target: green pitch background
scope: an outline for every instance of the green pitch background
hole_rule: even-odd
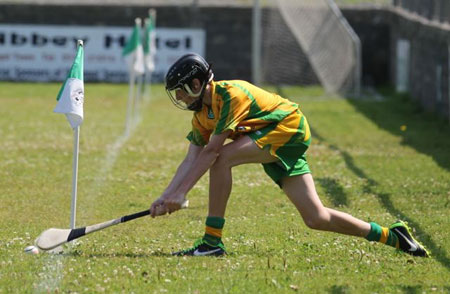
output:
[[[282,94],[300,104],[312,127],[313,139],[308,157],[319,192],[324,203],[364,219],[387,225],[399,218],[408,221],[418,237],[433,254],[430,259],[414,258],[379,244],[372,244],[362,239],[309,230],[304,224],[293,206],[256,164],[234,168],[234,185],[227,212],[223,239],[230,253],[226,258],[177,258],[169,256],[171,251],[185,248],[203,234],[207,206],[208,178],[207,174],[189,194],[190,208],[171,215],[155,219],[143,218],[84,237],[58,255],[47,254],[27,255],[22,252],[44,230],[51,227],[68,228],[70,217],[73,135],[65,116],[52,113],[60,84],[0,83],[0,293],[330,293],[450,293],[450,129],[448,124],[422,112],[404,97],[386,94],[384,99],[349,100],[326,96],[319,88],[284,88]],[[141,108],[141,120],[128,137],[124,137],[127,85],[85,84],[85,120],[81,128],[78,191],[77,226],[84,226],[104,221],[147,208],[162,192],[187,150],[186,135],[189,129],[191,114],[172,107],[161,86],[153,86],[150,101]]]

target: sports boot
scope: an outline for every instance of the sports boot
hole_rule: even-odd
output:
[[[194,243],[193,247],[188,249],[176,252],[173,252],[172,255],[177,256],[222,256],[226,254],[226,250],[224,244],[221,242],[215,246],[208,243],[207,243],[203,238],[199,239]]]
[[[395,233],[398,238],[399,242],[399,249],[405,252],[414,256],[429,257],[429,253],[427,251],[424,246],[414,239],[407,224],[399,220],[390,226],[389,229]]]

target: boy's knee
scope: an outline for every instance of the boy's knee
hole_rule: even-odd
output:
[[[217,169],[228,168],[229,166],[230,161],[227,158],[226,154],[223,153],[219,153],[218,157],[216,159],[210,169]]]
[[[219,167],[231,167],[232,159],[232,155],[229,151],[223,150],[221,150],[213,165],[214,166]]]
[[[309,219],[304,219],[304,222],[308,228],[316,230],[320,230],[322,226],[322,225],[321,221],[315,218],[307,218]]]
[[[329,218],[326,213],[317,213],[319,214],[309,216],[307,217],[303,217],[304,222],[306,225],[308,227],[315,230],[327,230],[329,226]]]

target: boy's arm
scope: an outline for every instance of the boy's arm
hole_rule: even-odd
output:
[[[176,174],[172,182],[161,197],[152,204],[151,209],[152,218],[158,215],[162,215],[168,212],[171,213],[181,208],[181,205],[185,198],[185,196],[190,190],[211,166],[215,161],[226,139],[229,135],[231,131],[226,131],[224,133],[212,136],[210,142],[196,154],[194,161],[183,167],[182,171]]]
[[[193,164],[201,152],[203,150],[204,146],[198,146],[191,143],[189,146],[188,152],[186,156],[182,162],[177,169],[176,173],[175,174],[170,183],[163,193],[162,195],[174,193],[179,186],[182,181],[191,168]]]
[[[189,147],[188,151],[184,159],[179,166],[175,174],[167,187],[160,197],[151,204],[150,211],[152,212],[152,216],[154,216],[153,214],[159,215],[157,208],[162,205],[165,195],[168,195],[174,193],[191,168],[196,159],[199,155],[202,150],[203,150],[204,146],[195,145],[191,143]]]
[[[217,135],[213,135],[210,141],[201,151],[199,155],[196,159],[190,171],[186,176],[186,177],[178,187],[175,193],[180,194],[186,195],[192,188],[197,182],[206,172],[213,164],[218,156],[220,151],[223,146],[225,141],[231,132],[230,130],[225,132]]]

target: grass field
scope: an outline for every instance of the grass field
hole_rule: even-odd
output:
[[[387,225],[399,218],[408,221],[418,237],[431,251],[432,259],[414,258],[385,246],[370,243],[362,239],[309,230],[304,224],[293,206],[256,164],[234,168],[234,186],[227,211],[224,240],[230,254],[223,258],[178,258],[169,256],[172,250],[184,249],[203,234],[207,206],[208,176],[204,177],[189,194],[190,208],[158,219],[143,218],[84,237],[58,255],[51,254],[27,255],[22,251],[44,230],[51,227],[65,228],[69,227],[73,138],[72,132],[64,116],[52,113],[60,84],[34,84],[0,83],[0,293],[358,293],[450,293],[450,127],[422,111],[403,97],[391,96],[382,100],[349,100],[323,96],[321,89],[284,89],[282,94],[300,104],[312,127],[313,139],[308,157],[318,189],[324,203],[364,219]],[[85,120],[81,128],[78,191],[77,226],[85,226],[145,209],[164,189],[185,153],[191,114],[174,108],[160,86],[153,86],[151,100],[142,110],[142,120],[128,138],[123,136],[127,93],[127,85],[86,84],[85,89]]]

